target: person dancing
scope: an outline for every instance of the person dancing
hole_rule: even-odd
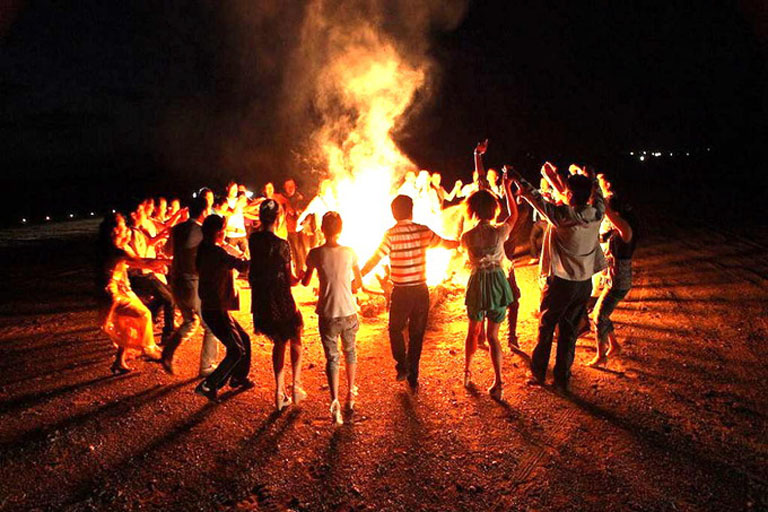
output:
[[[412,392],[417,392],[419,387],[419,365],[429,310],[429,293],[426,281],[426,250],[439,245],[449,249],[455,249],[460,244],[456,241],[444,240],[428,227],[413,222],[413,201],[408,195],[398,195],[392,200],[391,207],[396,224],[385,232],[384,238],[377,251],[365,264],[361,272],[364,276],[376,267],[381,259],[388,256],[390,260],[391,271],[390,278],[393,284],[389,321],[389,334],[392,353],[396,363],[397,381],[407,380]],[[409,333],[409,341],[407,352],[403,332],[407,325]]]
[[[507,308],[515,299],[509,282],[502,268],[502,261],[505,255],[504,244],[511,232],[518,217],[517,206],[511,191],[511,182],[505,178],[503,182],[509,214],[505,222],[498,226],[491,224],[498,214],[498,200],[489,190],[479,190],[468,197],[467,206],[469,217],[480,221],[477,226],[466,232],[461,239],[461,244],[467,251],[472,269],[466,291],[465,303],[469,320],[465,349],[464,387],[471,387],[471,363],[477,349],[478,341],[485,319],[487,319],[486,335],[490,345],[490,350],[495,376],[494,384],[487,390],[493,399],[502,400],[503,388],[501,369],[503,356],[498,334],[500,326],[506,316]]]
[[[279,412],[292,403],[285,389],[284,374],[285,352],[286,345],[290,345],[290,351],[293,375],[292,397],[295,404],[300,403],[307,396],[301,385],[302,344],[301,339],[303,323],[302,315],[297,308],[290,288],[300,282],[291,269],[291,253],[289,243],[275,234],[281,207],[274,199],[266,199],[261,203],[259,212],[261,224],[261,228],[250,235],[249,242],[251,261],[249,279],[252,292],[252,308],[254,331],[263,334],[273,342],[272,359],[276,386],[275,395],[275,406]]]
[[[592,276],[607,266],[599,244],[598,235],[605,209],[603,197],[595,183],[588,177],[578,174],[569,176],[564,182],[559,179],[553,166],[542,167],[542,174],[565,199],[565,204],[557,205],[543,200],[536,190],[516,173],[511,175],[521,190],[522,197],[534,207],[550,225],[542,253],[540,268],[542,276],[546,278],[546,285],[542,293],[537,344],[532,355],[530,384],[542,384],[545,380],[555,328],[559,328],[556,362],[554,369],[555,388],[567,394],[575,350],[579,319],[585,315],[592,288]]]
[[[610,194],[606,202],[605,214],[610,222],[611,228],[604,236],[608,243],[610,285],[604,288],[594,308],[593,315],[595,339],[597,352],[595,358],[587,366],[597,366],[605,364],[607,357],[620,351],[620,346],[615,337],[613,324],[610,317],[617,305],[629,293],[632,283],[632,272],[631,268],[632,258],[637,242],[638,225],[637,220],[631,207],[622,201],[616,195]],[[609,192],[610,185],[603,175],[598,175],[598,181],[604,194]]]
[[[362,278],[355,253],[351,248],[340,245],[338,241],[342,228],[342,220],[338,212],[328,212],[323,216],[321,228],[326,240],[325,244],[310,251],[307,258],[307,267],[301,283],[306,287],[310,284],[314,271],[317,270],[320,284],[317,312],[319,319],[319,330],[326,359],[326,372],[331,398],[330,413],[335,424],[343,424],[341,408],[338,398],[339,376],[339,361],[338,338],[341,337],[346,365],[346,372],[348,385],[347,408],[353,411],[357,390],[355,383],[356,364],[355,337],[359,327],[356,304],[354,294],[362,285]]]
[[[217,392],[229,381],[231,388],[249,389],[255,385],[248,377],[251,360],[251,345],[249,336],[229,312],[239,310],[239,299],[234,279],[233,271],[245,272],[248,267],[248,260],[238,258],[229,254],[223,247],[226,231],[226,220],[218,215],[210,215],[204,221],[202,227],[203,239],[198,248],[196,260],[196,265],[199,278],[199,293],[203,321],[226,348],[226,355],[214,371],[196,387],[195,392],[204,396],[213,402],[217,401]]]
[[[149,310],[131,289],[127,273],[128,268],[133,268],[158,272],[168,262],[164,260],[136,258],[126,250],[130,236],[124,217],[120,213],[108,215],[99,226],[99,241],[101,261],[101,271],[97,274],[98,280],[101,328],[110,338],[117,350],[111,370],[114,374],[123,374],[131,371],[126,359],[129,351],[141,351],[149,360],[160,361],[160,351],[154,340],[152,316]]]

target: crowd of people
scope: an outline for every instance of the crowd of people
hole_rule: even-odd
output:
[[[346,409],[354,410],[357,393],[356,333],[359,329],[357,291],[363,288],[364,277],[385,262],[389,313],[389,336],[397,381],[406,381],[411,392],[419,389],[419,365],[429,312],[429,291],[426,280],[428,249],[439,246],[463,253],[470,275],[466,286],[467,334],[465,342],[464,386],[472,387],[472,361],[480,346],[489,349],[495,378],[488,391],[492,399],[503,400],[501,325],[507,320],[509,350],[529,360],[531,385],[544,384],[555,330],[558,334],[554,380],[555,388],[567,393],[577,338],[591,323],[597,351],[591,365],[601,365],[619,349],[610,315],[632,286],[631,261],[639,232],[633,210],[614,191],[608,179],[587,166],[573,165],[563,174],[549,161],[542,166],[539,187],[532,186],[514,169],[505,165],[501,173],[483,167],[488,141],[476,145],[472,183],[457,181],[449,193],[436,172],[407,173],[391,204],[394,225],[387,229],[376,252],[361,266],[353,249],[338,243],[344,226],[331,181],[322,181],[316,196],[306,204],[292,177],[284,181],[281,193],[269,182],[256,198],[242,185],[230,183],[219,198],[208,188],[201,189],[186,208],[178,200],[146,199],[127,215],[116,213],[106,217],[100,227],[101,268],[98,285],[102,326],[118,350],[111,370],[117,374],[130,372],[129,355],[138,352],[174,375],[175,351],[199,329],[204,331],[196,392],[216,402],[221,388],[250,389],[251,338],[231,312],[241,310],[238,280],[250,285],[253,332],[271,339],[277,411],[307,398],[301,380],[303,318],[291,292],[295,285],[311,286],[317,273],[317,307],[319,334],[324,352],[333,423],[343,423],[339,386],[340,351],[344,354],[347,384]],[[513,229],[521,220],[520,208],[531,208],[533,224],[530,234],[530,257],[539,263],[541,294],[537,343],[530,357],[519,346],[517,328],[520,292],[515,275]],[[439,214],[451,202],[461,202],[466,212],[453,222],[455,239],[438,235],[431,227],[415,221],[426,211]],[[290,355],[292,383],[288,386],[285,369],[286,348]],[[154,324],[163,322],[159,345],[154,336]],[[217,365],[219,342],[227,351]],[[591,297],[600,295],[590,313]]]

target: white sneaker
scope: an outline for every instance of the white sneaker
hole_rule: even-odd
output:
[[[330,410],[332,422],[338,425],[343,425],[343,420],[341,412],[341,408],[340,404],[338,400],[334,400],[331,405]]]

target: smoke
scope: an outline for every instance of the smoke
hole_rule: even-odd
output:
[[[307,187],[315,184],[321,177],[355,172],[361,168],[389,168],[398,174],[413,165],[400,152],[392,138],[407,127],[407,118],[428,100],[440,73],[428,54],[432,35],[454,28],[465,14],[465,0],[309,0],[302,2],[236,0],[211,6],[207,12],[196,13],[194,24],[187,15],[163,15],[173,27],[164,46],[186,50],[169,63],[169,76],[196,76],[195,84],[180,83],[168,89],[157,146],[166,166],[176,171],[175,176],[193,181],[212,180],[214,185],[233,177],[253,185],[293,174]]]
[[[399,151],[393,138],[405,128],[408,116],[429,98],[438,73],[428,54],[431,34],[454,28],[463,17],[466,8],[464,0],[414,2],[407,0],[349,0],[345,1],[311,0],[304,9],[296,47],[291,54],[283,77],[281,123],[285,131],[301,135],[301,142],[295,149],[294,158],[316,173],[338,177],[373,172],[385,172],[395,178],[415,166]]]

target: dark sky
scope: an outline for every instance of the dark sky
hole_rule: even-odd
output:
[[[50,184],[68,184],[71,194],[127,179],[164,186],[220,180],[229,174],[258,181],[297,167],[292,135],[273,128],[283,75],[283,55],[296,41],[297,2],[281,2],[267,12],[249,13],[258,2],[168,1],[133,0],[128,2],[16,0],[0,19],[2,46],[0,53],[0,152],[4,161],[4,176],[23,196],[40,177]],[[490,136],[495,159],[558,155],[585,161],[639,148],[679,149],[711,146],[737,151],[758,148],[765,135],[768,91],[766,76],[765,9],[760,1],[573,1],[561,2],[471,1],[461,24],[453,31],[431,33],[430,54],[441,66],[434,78],[435,94],[397,135],[403,149],[421,166],[456,173],[469,164],[473,142]]]

